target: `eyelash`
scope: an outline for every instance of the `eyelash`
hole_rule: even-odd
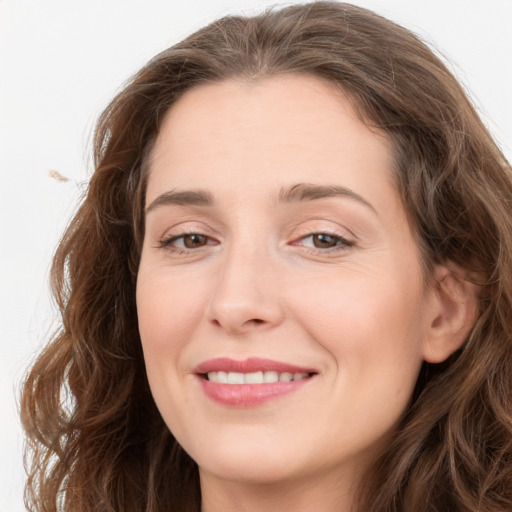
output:
[[[346,238],[338,233],[332,232],[327,232],[320,231],[303,235],[294,242],[292,242],[292,245],[299,245],[303,247],[309,251],[316,253],[326,253],[342,251],[346,250],[355,245],[355,242]],[[335,246],[322,248],[320,247],[312,247],[301,244],[297,242],[303,242],[309,238],[319,237],[320,236],[330,237],[335,242]]]
[[[327,253],[344,251],[355,245],[355,242],[346,238],[338,233],[318,231],[305,234],[289,244],[295,246],[300,246],[309,252],[317,254],[320,253],[324,254]],[[158,246],[171,252],[178,255],[190,254],[195,251],[216,244],[208,243],[214,239],[202,233],[194,231],[186,231],[160,240]],[[193,248],[184,248],[171,245],[177,241],[186,237],[191,237],[198,236],[206,238],[206,244]],[[320,236],[330,237],[336,243],[331,247],[311,247],[298,242],[303,242],[309,238],[317,237]]]
[[[186,231],[163,239],[159,241],[159,247],[170,251],[178,255],[189,254],[196,249],[203,249],[205,246],[214,245],[207,242],[214,239],[209,236],[196,231]],[[204,237],[206,240],[206,244],[195,248],[183,248],[171,245],[178,240],[183,239],[183,240],[187,237],[191,237],[196,236]]]

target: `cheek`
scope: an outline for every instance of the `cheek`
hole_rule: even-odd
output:
[[[345,277],[338,282],[331,280],[318,287],[318,282],[306,285],[300,294],[297,289],[289,299],[295,305],[291,308],[311,338],[324,348],[339,367],[345,368],[351,379],[360,381],[364,379],[394,383],[399,387],[405,382],[415,382],[421,361],[421,350],[423,338],[423,306],[421,281],[417,275],[393,274],[389,271],[381,276],[361,273]]]
[[[380,288],[376,286],[365,286],[361,283],[353,289],[347,280],[344,292],[329,297],[324,294],[317,294],[318,301],[313,309],[316,313],[306,327],[311,337],[328,353],[337,369],[336,377],[332,384],[332,394],[337,400],[338,408],[356,412],[344,419],[348,429],[357,432],[368,431],[368,437],[374,430],[391,431],[407,409],[414,389],[422,362],[421,349],[423,336],[420,323],[422,315],[421,301],[414,289],[404,293],[407,288],[398,284],[393,287],[390,282]],[[339,420],[338,413],[334,413],[333,423]],[[304,307],[303,318],[307,318],[307,311]]]
[[[138,276],[137,289],[137,309],[139,328],[148,374],[161,365],[163,361],[170,362],[178,359],[181,350],[197,326],[201,315],[201,302],[196,289],[185,282],[166,276],[165,272],[145,272],[143,268]]]
[[[142,268],[138,276],[136,297],[139,328],[147,375],[153,397],[162,416],[171,431],[183,435],[182,416],[175,412],[183,409],[183,404],[191,399],[187,395],[187,390],[182,388],[183,378],[187,377],[183,362],[183,355],[200,319],[197,292],[187,285],[169,277],[165,272],[149,272]]]

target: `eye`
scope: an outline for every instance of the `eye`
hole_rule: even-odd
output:
[[[190,234],[179,237],[182,241],[182,243],[185,248],[192,249],[196,248],[201,247],[207,244],[208,239],[205,235],[197,234]]]
[[[341,240],[339,237],[328,234],[322,233],[314,234],[307,237],[302,240],[310,239],[312,245],[316,248],[331,248],[341,244]]]
[[[211,245],[215,242],[207,236],[199,233],[188,233],[184,234],[179,234],[163,240],[160,242],[160,246],[169,248],[174,249],[191,250],[200,248],[209,245]]]
[[[354,245],[355,243],[339,235],[328,233],[312,233],[297,240],[293,245],[299,245],[313,249],[322,249],[326,250],[333,249],[343,249]]]

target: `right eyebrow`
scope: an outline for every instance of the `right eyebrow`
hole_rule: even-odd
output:
[[[213,197],[209,192],[198,189],[199,190],[176,191],[171,191],[165,192],[157,197],[145,210],[146,214],[158,208],[169,205],[190,206],[211,206],[214,204]]]

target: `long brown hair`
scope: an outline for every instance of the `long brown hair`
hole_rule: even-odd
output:
[[[30,370],[25,383],[21,405],[27,438],[29,473],[26,489],[26,504],[32,511],[114,512],[200,511],[200,494],[197,466],[172,437],[154,405],[146,378],[137,324],[135,285],[142,238],[146,159],[165,113],[182,94],[195,86],[234,77],[250,80],[285,73],[308,73],[335,84],[348,94],[366,124],[388,134],[394,148],[396,184],[421,247],[426,271],[436,262],[453,262],[480,281],[482,292],[480,317],[465,345],[447,361],[438,365],[424,363],[411,406],[388,448],[369,473],[361,490],[360,511],[370,512],[511,511],[512,502],[512,172],[456,80],[433,52],[412,33],[365,9],[336,2],[317,2],[269,11],[254,17],[227,17],[213,23],[152,59],[110,104],[98,122],[94,144],[96,168],[81,207],[70,224],[56,252],[51,273],[53,291],[62,315],[62,325]]]

